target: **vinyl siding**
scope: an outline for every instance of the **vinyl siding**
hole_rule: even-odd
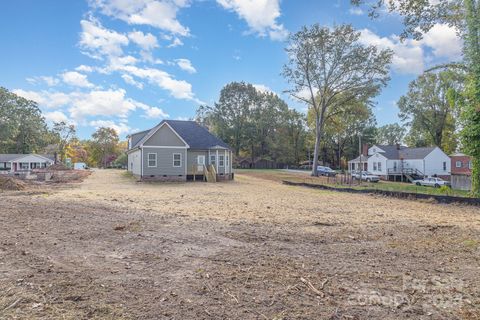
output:
[[[141,176],[141,152],[142,151],[138,150],[128,154],[128,168],[127,170],[131,172],[135,175]]]
[[[146,141],[145,140],[144,146],[176,146],[185,147],[185,143],[172,131],[168,125],[163,125],[161,128]]]
[[[201,155],[205,156],[205,163],[207,166],[208,162],[208,151],[204,150],[188,150],[187,159],[187,166],[188,174],[193,174],[193,166],[198,164],[197,163],[197,158],[200,154]],[[196,174],[203,174],[199,171],[198,170]]]
[[[151,175],[160,176],[165,175],[169,176],[170,175],[185,175],[185,163],[187,152],[186,148],[155,148],[143,147],[143,176],[147,177]],[[148,167],[148,153],[153,153],[157,154],[157,167]],[[173,153],[180,153],[182,156],[181,167],[173,167]]]

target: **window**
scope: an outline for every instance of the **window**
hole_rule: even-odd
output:
[[[148,153],[148,167],[157,167],[157,154],[155,153]]]
[[[472,169],[472,161],[469,161],[468,166],[469,169]]]
[[[29,163],[20,163],[20,169],[23,170],[28,170],[29,168]]]
[[[224,159],[224,155],[219,155],[219,165],[220,167],[224,167],[224,161],[225,163]]]
[[[382,163],[380,162],[378,162],[378,171],[382,171]]]
[[[373,164],[373,171],[377,171],[377,164],[375,161]]]
[[[130,165],[130,170],[133,171],[133,162],[131,162]]]
[[[230,167],[229,161],[229,157],[227,154],[225,158],[226,167]]]
[[[397,172],[397,162],[395,161],[394,160],[393,165],[394,172]]]
[[[462,168],[462,162],[460,161],[456,161],[456,168]]]
[[[41,168],[46,168],[47,167],[47,163],[45,162],[41,164]]]
[[[216,155],[211,155],[210,158],[210,163],[211,165],[215,165],[216,163]]]
[[[446,171],[447,169],[447,162],[443,162],[443,171]]]
[[[180,153],[174,153],[173,156],[173,166],[176,167],[180,167],[182,166],[181,155]]]

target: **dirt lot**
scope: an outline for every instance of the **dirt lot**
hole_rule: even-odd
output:
[[[480,208],[434,204],[362,195],[345,194],[285,186],[274,180],[237,173],[236,181],[219,183],[151,184],[138,183],[117,171],[97,171],[82,183],[0,193],[0,318],[37,319],[333,319],[480,319]]]

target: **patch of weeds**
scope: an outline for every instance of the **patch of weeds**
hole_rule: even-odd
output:
[[[479,241],[472,239],[468,239],[463,241],[463,245],[467,247],[472,249],[476,249],[479,245]]]

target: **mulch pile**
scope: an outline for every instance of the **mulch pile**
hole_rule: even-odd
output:
[[[0,190],[5,190],[18,191],[26,189],[26,184],[22,181],[18,179],[10,177],[0,177]]]
[[[60,171],[73,170],[69,168],[68,167],[61,163],[57,163],[52,165],[47,168],[48,171]]]

